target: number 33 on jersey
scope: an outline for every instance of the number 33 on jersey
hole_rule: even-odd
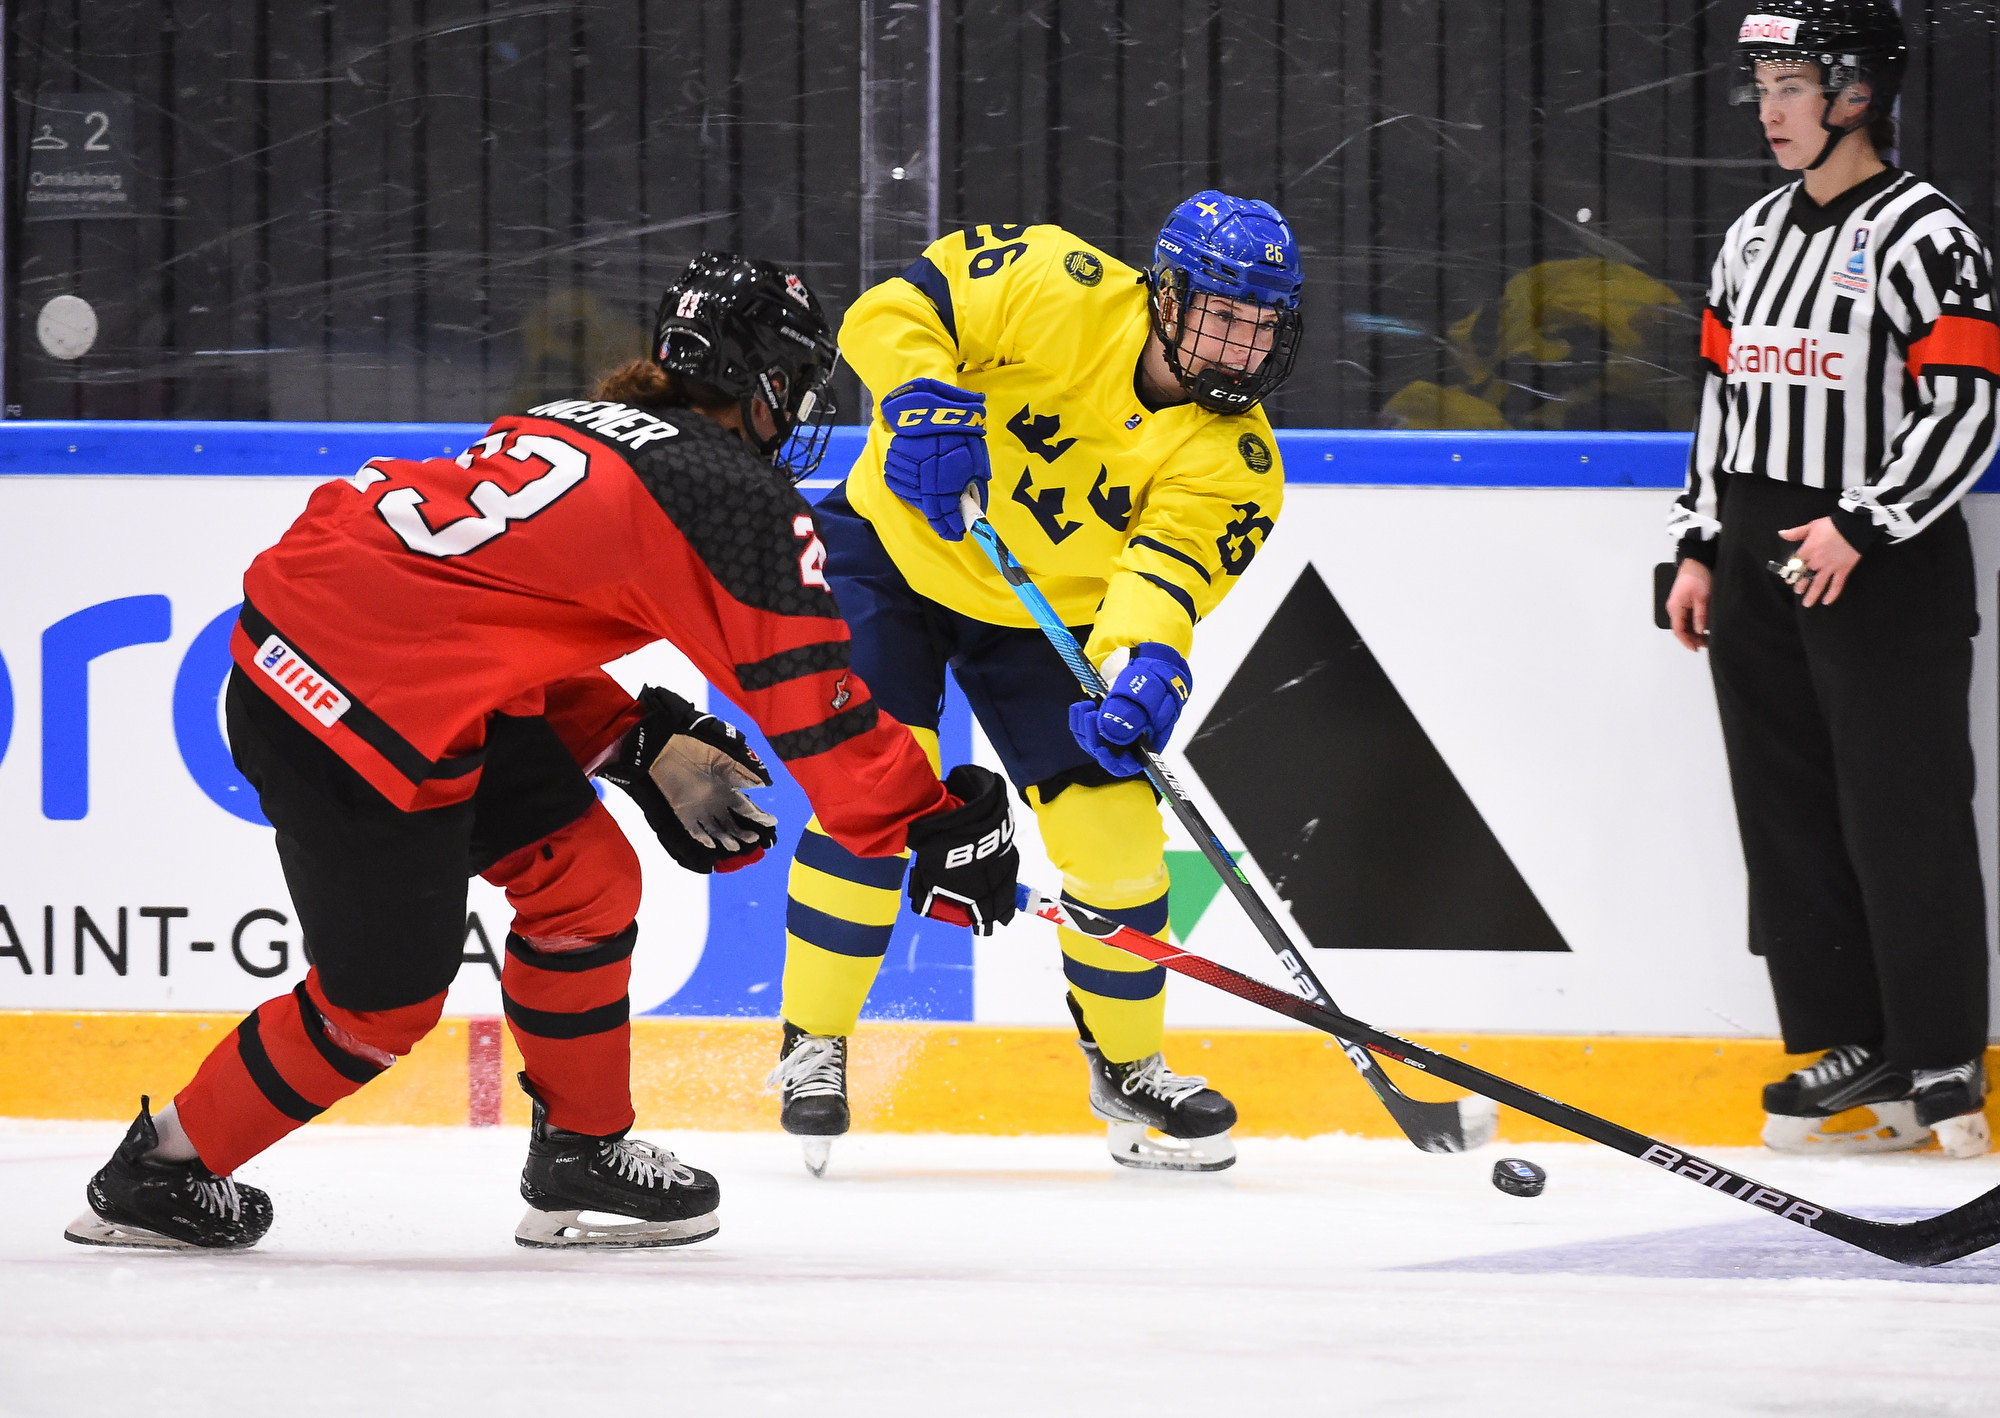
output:
[[[258,650],[276,640],[317,688],[310,704],[288,691],[274,696],[400,807],[430,807],[470,796],[487,714],[623,713],[630,702],[599,667],[658,639],[673,643],[764,728],[777,755],[805,780],[816,758],[846,761],[844,776],[873,782],[869,753],[902,754],[908,740],[849,671],[848,636],[823,572],[826,555],[807,505],[780,472],[750,454],[737,436],[696,415],[569,398],[502,419],[457,459],[373,459],[353,476],[318,487],[297,524],[247,572],[245,624],[234,645],[239,666],[260,674]]]

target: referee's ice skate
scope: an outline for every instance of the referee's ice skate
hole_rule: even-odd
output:
[[[832,1138],[846,1134],[851,1122],[845,1086],[847,1038],[809,1034],[787,1021],[784,1025],[780,1061],[767,1078],[765,1087],[781,1093],[781,1125],[786,1133],[801,1137],[805,1164],[815,1177],[823,1176],[828,1165]]]
[[[1983,1066],[1978,1060],[1949,1069],[1911,1070],[1899,1067],[1865,1046],[1843,1045],[1828,1051],[1821,1059],[1764,1088],[1765,1121],[1762,1138],[1766,1146],[1783,1152],[1848,1155],[1914,1149],[1933,1139],[1947,1156],[1962,1158],[1984,1155],[1991,1141],[1984,1113],[1985,1083]],[[1865,1110],[1868,1119],[1852,1119],[1847,1126],[1829,1126],[1843,1115]]]
[[[159,1135],[150,1112],[150,1099],[142,1097],[140,1111],[110,1160],[90,1181],[86,1193],[90,1208],[67,1227],[64,1237],[79,1244],[145,1249],[188,1250],[236,1250],[252,1246],[266,1234],[274,1216],[268,1194],[212,1172],[198,1160],[176,1161],[146,1155],[159,1145]]]
[[[1073,998],[1066,997],[1076,1021],[1089,1074],[1090,1106],[1093,1115],[1107,1123],[1107,1144],[1113,1159],[1123,1166],[1141,1169],[1204,1172],[1217,1171],[1233,1166],[1237,1153],[1228,1131],[1236,1121],[1236,1108],[1225,1096],[1208,1087],[1205,1077],[1176,1075],[1166,1064],[1162,1052],[1126,1064],[1107,1061],[1085,1025]]]
[[[646,1248],[685,1245],[706,1239],[718,1233],[719,1186],[712,1175],[686,1165],[657,1145],[617,1135],[601,1137],[569,1132],[548,1123],[546,1105],[521,1074],[519,1083],[534,1103],[530,1141],[520,1189],[530,1208],[514,1233],[518,1244],[528,1248]]]

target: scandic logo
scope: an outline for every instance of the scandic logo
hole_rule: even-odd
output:
[[[311,667],[274,633],[264,641],[258,652],[256,661],[258,668],[324,726],[332,727],[351,706],[351,701]]]
[[[1754,41],[1790,45],[1797,43],[1798,20],[1784,17],[1761,14],[1752,14],[1743,21],[1738,38],[1739,43]]]
[[[1839,389],[1850,387],[1866,366],[1866,337],[1770,327],[1740,327],[1731,333],[1727,375],[1736,380],[1752,379]]]

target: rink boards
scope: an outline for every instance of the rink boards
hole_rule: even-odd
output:
[[[1236,589],[1196,635],[1196,690],[1175,745],[1182,776],[1250,873],[1288,901],[1322,975],[1346,1008],[1385,1026],[1463,1041],[1588,1088],[1690,1076],[1687,1141],[1732,1142],[1750,1121],[1709,1110],[1781,1071],[1762,968],[1744,949],[1742,874],[1706,667],[1651,625],[1651,569],[1668,551],[1660,529],[1686,448],[1678,436],[1387,434],[1285,432],[1286,511]],[[0,1113],[91,1117],[130,1110],[116,1058],[146,1059],[147,1088],[170,1088],[199,1039],[302,976],[304,957],[266,826],[228,759],[216,709],[242,568],[294,518],[313,487],[375,455],[457,452],[479,431],[468,426],[15,424],[0,428],[0,843]],[[856,1061],[887,1060],[876,1126],[1041,1132],[1087,1127],[1049,928],[1021,921],[987,942],[905,915],[889,952]],[[616,793],[608,803],[641,844],[647,883],[633,985],[645,1108],[699,1095],[697,1126],[748,1126],[771,1110],[748,1091],[768,1064],[782,949],[784,861],[710,881],[676,871]],[[1243,1101],[1265,1069],[1275,1081],[1249,1128],[1263,1132],[1376,1131],[1360,1088],[1313,1055],[1323,1044],[1232,999],[1179,983],[1169,993],[1180,1067],[1208,1071]],[[465,955],[445,1034],[348,1107],[361,1120],[457,1121],[477,1116],[501,1051],[497,962],[508,918],[498,893],[474,881]],[[1270,979],[1275,963],[1184,838],[1172,840],[1174,934],[1194,949]],[[2000,566],[2000,506],[1981,492],[1968,500],[1983,588],[1972,706],[1986,859],[1995,845],[1994,567]],[[57,1040],[89,1044],[88,1085],[47,1113],[24,1083]],[[699,700],[706,687],[679,654],[658,646],[611,667],[626,683],[663,682]],[[943,732],[946,758],[995,759],[954,701]],[[1017,1107],[966,1108],[989,1073],[1022,1094]],[[768,802],[794,833],[806,818],[802,795],[782,780]],[[711,1088],[691,1062],[716,1052],[743,1065]],[[1052,879],[1025,818],[1027,875]]]

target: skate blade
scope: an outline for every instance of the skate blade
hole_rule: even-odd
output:
[[[1236,1149],[1227,1131],[1201,1139],[1178,1139],[1151,1133],[1144,1123],[1109,1121],[1107,1125],[1107,1145],[1113,1159],[1121,1165],[1136,1169],[1187,1172],[1213,1172],[1228,1168],[1236,1162]]]
[[[1458,1100],[1457,1110],[1464,1151],[1480,1147],[1493,1140],[1497,1133],[1499,1121],[1499,1104],[1494,1100],[1478,1095],[1469,1095]]]
[[[803,1158],[806,1169],[816,1178],[823,1178],[829,1165],[832,1137],[808,1136],[801,1138]]]
[[[1774,1150],[1796,1154],[1836,1156],[1857,1155],[1912,1149],[1924,1144],[1932,1130],[1916,1122],[1914,1103],[1907,1101],[1892,1101],[1866,1105],[1876,1121],[1868,1127],[1828,1133],[1821,1128],[1831,1119],[1767,1114],[1762,1136],[1764,1145]]]
[[[133,1225],[107,1220],[88,1210],[67,1226],[64,1238],[77,1244],[117,1248],[171,1251],[229,1251],[250,1249],[246,1246],[218,1247],[204,1247]]]
[[[530,1207],[514,1234],[518,1245],[530,1248],[584,1248],[629,1249],[670,1247],[696,1243],[714,1236],[719,1230],[718,1212],[669,1222],[584,1220],[585,1211],[545,1211]]]
[[[1982,1156],[1990,1149],[1991,1141],[1989,1125],[1983,1112],[1974,1112],[1957,1117],[1944,1119],[1933,1125],[1932,1131],[1940,1149],[1948,1157],[1961,1160]]]

